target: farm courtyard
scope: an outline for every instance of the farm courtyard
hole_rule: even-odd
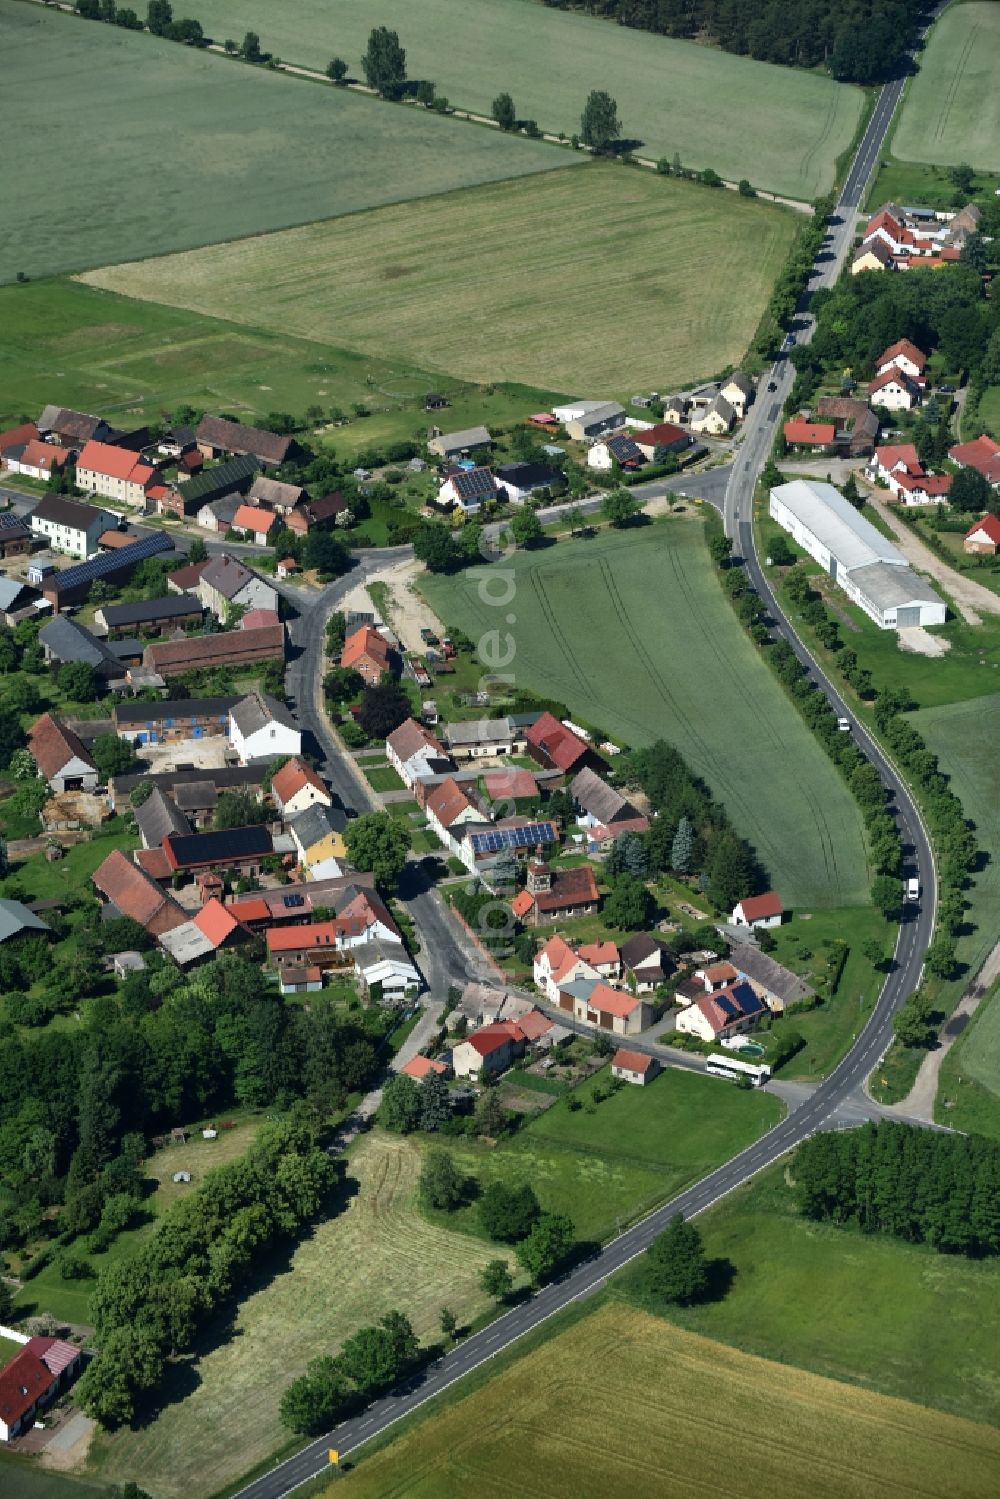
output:
[[[120,28],[99,25],[15,0],[0,0],[0,30],[4,37],[4,82],[0,116],[5,149],[4,186],[8,205],[0,261],[0,282],[129,259],[262,232],[426,194],[567,165],[568,157],[553,146],[462,126],[425,111],[408,112]],[[44,132],[38,128],[40,98],[44,103]]]
[[[470,381],[516,381],[560,392],[625,396],[645,386],[664,390],[742,359],[798,228],[795,213],[724,192],[607,164],[591,163],[516,183],[497,184],[155,260],[102,268],[84,276],[90,285],[285,334],[295,334],[370,354],[401,357]]]
[[[892,144],[893,155],[903,161],[922,162],[947,166],[966,162],[979,170],[1000,171],[1000,93],[996,79],[997,60],[1000,55],[1000,5],[983,0],[951,6],[935,26],[915,77],[911,80]]]
[[[541,130],[570,136],[580,128],[580,114],[589,89],[604,88],[616,98],[625,134],[646,158],[678,153],[687,168],[712,168],[731,181],[747,176],[755,187],[810,201],[832,186],[836,159],[850,144],[862,108],[862,91],[813,72],[782,68],[687,41],[676,40],[522,0],[423,0],[418,9],[402,0],[380,0],[376,15],[366,0],[300,0],[277,7],[266,0],[201,0],[197,14],[215,37],[240,36],[249,25],[259,32],[263,46],[291,62],[321,69],[337,53],[348,62],[351,77],[361,77],[360,60],[373,24],[395,28],[406,51],[410,79],[431,79],[453,105],[489,115],[492,101],[501,90],[511,90],[519,119],[535,118]]]
[[[513,555],[501,564],[512,573],[516,594],[506,626],[482,596],[476,577],[421,577],[420,585],[438,616],[476,641],[488,630],[509,628],[517,648],[511,669],[517,685],[563,702],[574,715],[638,747],[661,737],[674,744],[727,808],[739,832],[753,843],[788,907],[864,905],[869,900],[865,850],[859,812],[846,787],[736,619],[724,597],[706,548],[701,520],[674,517],[655,524]]]
[[[910,1499],[981,1499],[992,1491],[1000,1450],[1000,1431],[743,1354],[640,1311],[614,1303],[601,1307],[529,1354],[514,1359],[474,1393],[422,1419],[370,1458],[359,1452],[356,1467],[325,1491],[333,1499],[463,1499],[474,1493],[512,1499],[603,1498],[610,1494],[635,1494],[647,1499],[700,1499],[711,1493],[734,1499],[798,1499],[806,1491],[815,1499],[869,1499],[873,1493],[906,1495]],[[738,1424],[728,1433],[719,1426],[717,1412],[738,1412]],[[615,1412],[615,1420],[596,1420],[598,1412]]]

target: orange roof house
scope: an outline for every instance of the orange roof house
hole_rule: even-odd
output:
[[[236,934],[240,934],[240,925],[229,910],[217,898],[212,897],[194,917],[194,923],[216,949],[223,947]]]
[[[949,457],[962,468],[974,468],[984,476],[991,485],[1000,487],[1000,444],[985,433],[975,440],[955,445],[949,449]]]
[[[525,732],[529,755],[544,766],[567,772],[579,770],[586,765],[603,764],[588,742],[560,722],[546,710]]]
[[[363,626],[345,640],[340,663],[341,667],[356,670],[368,686],[376,684],[389,668],[389,647],[387,641],[370,626]]]
[[[276,803],[283,811],[292,808],[297,811],[318,802],[331,806],[332,797],[321,777],[309,764],[297,756],[291,758],[274,774],[271,784],[271,792]]]
[[[136,920],[153,936],[158,936],[175,929],[189,920],[188,915],[157,883],[134,864],[119,850],[114,850],[93,873],[92,879],[99,892],[124,915]]]
[[[399,1072],[420,1082],[431,1074],[447,1077],[450,1070],[446,1064],[419,1054],[399,1068]]]
[[[834,442],[836,434],[835,425],[826,423],[815,423],[800,419],[792,419],[784,423],[783,434],[786,442],[791,445],[801,445],[813,447],[827,447]]]
[[[233,528],[266,538],[272,530],[280,526],[279,516],[260,507],[244,503],[240,505],[234,515],[231,523]]]

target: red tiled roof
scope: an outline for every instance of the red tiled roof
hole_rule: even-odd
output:
[[[875,393],[895,382],[912,395],[919,394],[921,388],[918,382],[905,371],[897,366],[892,366],[876,377],[869,383],[869,393]]]
[[[387,641],[370,626],[364,626],[346,638],[342,652],[340,664],[345,668],[353,667],[359,660],[367,659],[383,670],[388,666],[389,648]]]
[[[681,440],[688,441],[688,434],[680,427],[672,423],[664,422],[647,429],[634,432],[631,436],[638,446],[669,446]]]
[[[171,930],[187,922],[188,917],[178,904],[136,865],[119,850],[114,850],[91,876],[95,886],[122,914],[130,917],[158,935]]]
[[[238,530],[245,530],[255,533],[266,534],[278,523],[279,517],[275,514],[258,507],[243,503],[235,512],[231,525]]]
[[[458,817],[467,810],[474,807],[473,803],[453,778],[450,777],[439,785],[434,787],[426,798],[425,809],[434,815],[444,829],[449,829]]]
[[[612,1059],[612,1066],[642,1074],[646,1073],[655,1060],[652,1056],[641,1053],[620,1048],[615,1053]]]
[[[49,780],[56,776],[71,759],[78,758],[92,770],[96,770],[95,764],[76,733],[46,712],[32,726],[28,733],[29,749],[40,771]]]
[[[619,949],[613,941],[608,940],[582,945],[578,950],[578,956],[593,966],[618,962],[620,958]]]
[[[172,873],[172,868],[165,852],[161,846],[137,850],[135,854],[135,861],[140,869],[156,881],[168,880]]]
[[[0,454],[13,447],[21,447],[33,441],[38,440],[40,435],[37,426],[34,422],[28,422],[0,433]]]
[[[640,1006],[641,1000],[631,994],[613,989],[608,985],[601,983],[596,986],[586,1002],[590,1009],[620,1017],[628,1016]]]
[[[18,461],[21,465],[47,469],[64,467],[70,457],[70,450],[38,440],[33,440],[27,443]]]
[[[57,1378],[35,1353],[25,1345],[0,1372],[0,1418],[9,1428],[25,1415],[51,1389]]]
[[[517,1024],[523,1035],[529,1041],[537,1040],[553,1028],[553,1022],[539,1010],[534,1009],[519,1017]]]
[[[922,372],[927,363],[927,358],[920,349],[906,338],[897,341],[885,350],[876,363],[878,368],[893,362],[899,356],[905,357],[916,366],[918,373]]]
[[[270,922],[272,914],[271,910],[266,901],[258,897],[231,902],[227,908],[233,918],[240,923],[265,920]]]
[[[267,947],[270,953],[337,947],[338,926],[337,921],[328,921],[268,929],[266,936]]]
[[[786,422],[783,429],[786,442],[794,444],[825,445],[833,442],[837,431],[833,424],[815,423],[793,419]]]
[[[202,561],[184,566],[168,574],[168,581],[182,591],[186,591],[196,588],[203,572],[209,565],[211,558],[206,558]]]
[[[126,546],[133,545],[139,538],[135,533],[117,530],[107,530],[101,534],[98,540],[100,546],[110,550],[116,550]]]
[[[539,892],[533,898],[541,912],[557,910],[570,906],[592,904],[598,902],[599,896],[593,868],[588,864],[575,868],[553,871],[552,889],[547,892]]]
[[[550,712],[545,712],[525,731],[527,743],[538,750],[549,760],[554,767],[566,771],[576,766],[590,750],[590,746],[574,732],[563,725]]]
[[[285,806],[306,784],[329,797],[329,793],[322,779],[314,769],[298,757],[293,757],[285,763],[273,777],[271,784],[272,793],[280,804]]]
[[[985,433],[978,438],[972,441],[956,445],[949,449],[949,457],[961,466],[974,468],[985,476],[991,484],[1000,484],[1000,445]]]
[[[30,1338],[25,1346],[29,1352],[34,1353],[57,1379],[64,1371],[82,1357],[81,1349],[68,1341],[50,1336],[37,1336]]]
[[[226,908],[219,900],[213,897],[201,909],[194,918],[194,923],[208,940],[218,949],[238,927],[238,922],[234,917],[231,910]]]
[[[1000,518],[988,513],[983,519],[976,521],[965,534],[966,541],[977,533],[982,532],[996,545],[1000,545]]]
[[[430,1074],[446,1075],[448,1071],[446,1064],[419,1054],[400,1067],[399,1072],[420,1081]]]
[[[86,443],[77,460],[77,471],[88,470],[113,478],[145,486],[153,479],[155,471],[149,464],[138,458],[134,452],[108,444],[91,440]]]
[[[174,675],[201,667],[242,664],[265,659],[283,659],[285,644],[284,626],[280,624],[256,629],[227,631],[211,635],[175,641],[159,641],[146,646],[143,656],[144,665],[165,675]]]
[[[548,960],[552,979],[557,983],[572,969],[578,958],[577,952],[560,936],[556,935],[549,940],[536,957],[536,961],[545,956]]]
[[[780,898],[776,892],[771,891],[760,895],[745,898],[739,903],[746,920],[753,920],[780,915],[784,911]]]
[[[525,769],[514,767],[487,772],[484,776],[485,789],[492,802],[496,801],[535,797],[538,792],[537,782],[533,774]]]
[[[512,1021],[501,1021],[481,1028],[465,1039],[483,1057],[489,1056],[501,1047],[511,1042],[517,1043],[524,1039],[524,1034],[519,1023]]]
[[[931,475],[923,473],[916,475],[906,474],[896,476],[898,487],[908,492],[920,490],[930,495],[945,497],[949,493],[952,483],[953,475]]]
[[[729,984],[738,977],[738,972],[732,963],[724,961],[710,965],[702,970],[703,975],[709,982],[713,983]]]
[[[526,890],[521,890],[511,903],[511,911],[518,920],[522,920],[531,910],[535,903],[535,897]]]
[[[241,617],[240,624],[241,631],[271,628],[279,624],[279,615],[274,609],[257,608],[250,610]]]
[[[875,455],[881,467],[890,471],[900,464],[904,465],[906,472],[913,474],[922,474],[922,466],[915,448],[914,444],[899,444],[897,445],[884,445],[876,447]]]

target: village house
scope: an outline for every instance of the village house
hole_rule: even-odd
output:
[[[162,788],[156,787],[140,806],[133,810],[143,849],[159,849],[167,835],[188,836],[192,830],[189,822],[174,800]]]
[[[316,922],[301,923],[301,907],[291,925],[274,925],[266,930],[266,943],[269,957],[274,961],[287,961],[324,966],[343,966],[343,954],[374,941],[401,943],[401,934],[381,900],[372,891],[361,889],[355,885],[347,885],[341,895],[334,900],[335,918]],[[232,908],[238,919],[243,919],[240,903]]]
[[[280,517],[262,506],[243,502],[235,512],[231,521],[231,528],[242,533],[250,540],[260,546],[270,545],[271,534],[277,532],[281,527]]]
[[[198,448],[205,459],[212,459],[236,456],[253,458],[265,467],[277,467],[295,457],[299,449],[293,437],[250,427],[218,417],[205,415],[200,422],[195,435]]]
[[[545,923],[593,913],[599,909],[600,897],[592,867],[588,864],[563,870],[552,868],[541,859],[539,855],[528,863],[525,887],[511,903],[511,911],[524,926],[533,927]]]
[[[580,401],[553,407],[553,413],[562,424],[568,438],[578,441],[594,441],[608,434],[626,426],[626,412],[619,403],[603,401]]]
[[[363,993],[369,998],[385,1004],[400,1005],[419,992],[421,985],[420,975],[407,953],[401,941],[377,936],[350,949],[355,971]]]
[[[498,812],[498,808],[506,808],[511,813],[517,813],[519,803],[535,803],[540,795],[538,781],[532,772],[518,767],[502,767],[495,770],[487,770],[482,777],[482,785],[495,814],[503,816],[505,812]]]
[[[229,739],[242,764],[300,754],[302,736],[296,720],[287,707],[269,694],[255,691],[240,699],[231,709],[229,716]]]
[[[584,767],[572,780],[569,789],[577,810],[577,825],[584,828],[603,826],[613,829],[617,823],[633,822],[640,814],[631,802],[588,767]]]
[[[93,884],[118,915],[126,916],[136,921],[152,936],[157,938],[183,924],[189,919],[187,914],[179,905],[157,882],[130,860],[119,850],[115,850],[105,859],[92,876]]]
[[[288,825],[296,850],[299,864],[309,877],[319,880],[334,877],[341,873],[341,864],[346,858],[344,835],[347,819],[342,807],[319,802],[306,808],[289,821]]]
[[[885,483],[896,501],[909,506],[941,502],[947,500],[952,480],[952,475],[929,475],[925,473],[914,446],[910,444],[882,445],[876,448],[870,471],[872,477]]]
[[[90,440],[105,442],[112,436],[112,428],[103,418],[54,405],[46,405],[38,419],[36,435],[55,440],[62,446],[78,451]]]
[[[427,794],[424,806],[429,826],[440,840],[454,855],[461,857],[462,835],[454,831],[470,824],[481,826],[486,819],[483,810],[477,805],[453,777],[449,777],[431,789]]]
[[[99,538],[105,530],[117,528],[120,520],[119,514],[50,493],[42,498],[31,513],[30,524],[33,534],[52,550],[82,559],[90,558],[97,553]]]
[[[225,624],[231,608],[246,611],[256,609],[278,611],[278,594],[275,588],[229,553],[211,557],[199,574],[196,589],[205,607],[212,612],[221,623]]]
[[[201,669],[226,666],[239,667],[267,661],[284,661],[285,637],[284,626],[279,624],[257,628],[243,628],[177,641],[170,640],[156,642],[146,647],[143,653],[143,666],[166,678]]]
[[[687,420],[691,407],[691,403],[689,397],[683,394],[677,394],[667,397],[662,403],[662,412],[663,420],[677,425]]]
[[[105,443],[91,441],[87,443],[80,453],[76,464],[76,487],[120,504],[125,504],[135,509],[146,510],[148,490],[160,479],[157,470],[133,451]]]
[[[528,755],[543,766],[574,774],[585,767],[604,769],[604,762],[588,742],[573,730],[559,722],[552,714],[545,711],[527,729],[524,736]]]
[[[663,1068],[657,1058],[641,1053],[619,1048],[612,1057],[611,1068],[612,1077],[639,1086],[643,1086],[652,1081]]]
[[[46,663],[60,665],[78,662],[88,665],[99,679],[104,682],[122,678],[123,668],[118,658],[101,639],[76,619],[66,615],[57,615],[44,623],[38,633],[38,642],[41,646]]]
[[[4,465],[11,473],[17,473],[43,481],[48,481],[54,473],[60,472],[72,460],[72,450],[34,439],[21,446],[10,446],[4,454]]]
[[[386,639],[370,626],[365,625],[346,637],[341,653],[340,664],[342,668],[356,671],[367,685],[377,685],[384,674],[390,670],[390,648]]]
[[[661,463],[667,456],[679,454],[692,445],[692,438],[688,432],[673,424],[665,421],[648,428],[636,431],[632,436],[635,444],[644,458],[654,463]]]
[[[95,623],[110,637],[132,633],[137,630],[152,631],[162,634],[185,626],[201,624],[203,611],[200,599],[195,595],[181,593],[150,600],[141,600],[120,604],[105,604],[95,612]]]
[[[538,820],[529,816],[514,815],[492,822],[468,822],[458,830],[461,836],[456,855],[471,873],[484,879],[498,859],[509,853],[515,857],[526,857],[539,846],[558,845],[559,833],[556,823],[550,820]],[[453,834],[449,841],[453,851],[457,835]]]
[[[477,1081],[498,1076],[508,1069],[515,1059],[524,1053],[526,1041],[525,1034],[517,1021],[506,1020],[484,1026],[453,1045],[452,1062],[455,1076],[471,1078]]]
[[[783,434],[786,444],[793,448],[803,448],[814,453],[829,453],[833,451],[836,435],[836,428],[833,423],[813,422],[800,417],[787,420],[783,426]]]
[[[654,992],[676,972],[676,962],[665,943],[647,933],[639,933],[626,940],[621,946],[620,953],[623,975],[633,993],[640,994]]]
[[[949,449],[949,458],[961,468],[971,468],[977,470],[994,488],[1000,488],[1000,444],[985,433],[978,438],[969,442],[957,444]]]
[[[316,771],[298,756],[292,756],[271,778],[271,795],[277,809],[287,821],[313,805],[331,806],[333,802],[332,794]]]
[[[734,906],[730,922],[735,926],[744,926],[754,929],[779,927],[783,920],[784,912],[781,900],[776,892],[770,891],[759,895],[745,897]]]
[[[927,357],[915,344],[904,338],[889,346],[876,361],[876,373],[880,375],[892,370],[898,370],[922,384],[924,383]]]
[[[493,440],[489,430],[484,426],[476,426],[471,428],[445,434],[434,428],[427,444],[428,450],[434,455],[445,460],[456,460],[471,452],[492,446]]]
[[[0,1371],[0,1440],[8,1442],[30,1430],[40,1412],[63,1390],[69,1385],[83,1366],[83,1349],[70,1342],[50,1336],[34,1336],[26,1339],[21,1347]]]
[[[922,399],[922,387],[918,381],[900,369],[892,367],[877,375],[868,387],[870,404],[874,407],[879,407],[890,410],[909,410],[919,405]]]
[[[193,878],[206,871],[231,873],[235,876],[256,877],[261,873],[264,861],[274,855],[273,842],[267,826],[258,825],[184,835],[168,834],[161,845],[165,858],[168,877],[176,874]]]
[[[867,457],[873,453],[879,430],[879,417],[864,401],[846,396],[827,396],[820,398],[816,405],[815,418],[832,420],[835,426],[834,451],[835,456],[850,458]]]
[[[603,979],[616,984],[621,976],[621,953],[616,943],[609,939],[600,939],[593,942],[582,944],[577,950],[579,958],[583,960],[593,972]]]
[[[93,791],[99,783],[100,778],[96,765],[76,733],[49,713],[44,713],[32,726],[28,733],[28,748],[42,777],[47,781],[52,792],[58,794],[75,791]]]
[[[617,463],[621,469],[631,472],[643,467],[648,460],[634,437],[626,433],[617,433],[593,444],[587,451],[587,466],[599,472],[610,472]]]
[[[988,513],[982,520],[974,522],[965,535],[963,542],[963,550],[970,555],[987,555],[996,556],[1000,550],[1000,518]]]
[[[302,486],[277,480],[266,475],[257,474],[247,494],[247,502],[252,506],[263,507],[280,516],[287,516],[295,507],[308,500],[308,493]]]
[[[444,736],[448,751],[455,759],[490,759],[525,753],[527,746],[526,726],[508,717],[458,721],[448,724]]]
[[[690,430],[697,433],[718,436],[726,435],[732,428],[737,418],[736,409],[720,392],[703,411],[691,417],[689,424]]]
[[[692,1035],[703,1041],[719,1041],[751,1031],[767,1013],[767,1007],[748,981],[737,977],[734,982],[701,996],[678,1014],[675,1023],[676,1029],[680,1034]]]
[[[239,492],[218,498],[202,504],[195,514],[196,524],[214,534],[226,535],[233,525],[236,514],[246,504]]]
[[[452,1068],[446,1063],[421,1055],[417,1055],[398,1068],[399,1073],[412,1078],[417,1082],[421,1082],[431,1075],[447,1078],[452,1074]]]
[[[305,498],[285,515],[285,524],[290,531],[299,536],[306,536],[312,528],[327,528],[336,524],[341,516],[347,516],[349,505],[347,499],[339,492],[331,492],[318,498]]]
[[[434,502],[437,507],[444,510],[458,509],[466,516],[477,514],[483,504],[490,503],[498,498],[498,489],[490,467],[477,467],[470,469],[459,468],[449,473],[441,485]]]
[[[13,452],[21,452],[31,443],[41,440],[38,428],[34,422],[29,421],[20,424],[15,427],[0,431],[0,471],[9,465],[9,455]]]
[[[542,490],[551,490],[564,484],[565,476],[563,472],[549,465],[527,462],[517,462],[497,467],[495,478],[499,490],[505,494],[509,503],[521,504]]]
[[[403,781],[407,788],[412,789],[417,781],[446,772],[453,769],[453,763],[436,737],[423,725],[411,717],[390,734],[385,742],[387,760]]]
[[[643,998],[611,987],[598,978],[576,980],[559,985],[558,1007],[572,1014],[577,1021],[620,1035],[635,1035],[646,1029],[652,1023],[653,1007]]]
[[[733,943],[731,958],[741,978],[747,980],[772,1013],[782,1014],[789,1005],[808,1002],[814,995],[814,990],[796,974],[762,951],[752,941]]]
[[[560,987],[564,984],[583,979],[597,979],[600,975],[562,936],[555,935],[535,955],[533,962],[533,982],[551,1004],[558,1004]]]
[[[719,394],[732,406],[740,422],[744,419],[748,407],[753,401],[755,388],[753,379],[741,370],[736,370],[721,384]]]

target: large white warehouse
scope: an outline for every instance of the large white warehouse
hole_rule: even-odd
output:
[[[915,573],[895,546],[862,516],[831,484],[797,479],[770,490],[770,516],[837,582],[842,589],[881,629],[896,629],[945,623],[947,607],[925,580]]]

